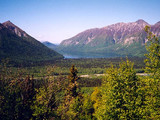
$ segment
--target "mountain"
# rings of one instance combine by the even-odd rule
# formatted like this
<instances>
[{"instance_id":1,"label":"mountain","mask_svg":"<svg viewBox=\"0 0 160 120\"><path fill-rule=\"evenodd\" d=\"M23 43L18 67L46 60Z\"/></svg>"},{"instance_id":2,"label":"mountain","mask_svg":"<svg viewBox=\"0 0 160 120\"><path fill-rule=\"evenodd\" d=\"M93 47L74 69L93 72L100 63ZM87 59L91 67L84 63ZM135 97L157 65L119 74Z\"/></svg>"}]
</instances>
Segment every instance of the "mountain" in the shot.
<instances>
[{"instance_id":1,"label":"mountain","mask_svg":"<svg viewBox=\"0 0 160 120\"><path fill-rule=\"evenodd\" d=\"M4 59L9 58L10 60L11 61L16 63L31 62L49 61L50 60L60 59L64 57L63 56L53 50L50 49L35 39L29 35L24 31L9 21L0 24L0 59Z\"/></svg>"},{"instance_id":2,"label":"mountain","mask_svg":"<svg viewBox=\"0 0 160 120\"><path fill-rule=\"evenodd\" d=\"M84 31L69 39L62 41L61 43L56 50L61 53L64 54L81 55L85 57L85 56L98 57L108 57L129 56L143 56L146 52L144 44L148 41L146 41L146 36L147 36L144 30L145 25L151 26L151 32L152 30L155 34L160 35L160 22L156 23L155 25L151 25L144 21L144 20L141 19L134 22L126 23L122 23L124 22L114 24L101 28L87 29L89 30Z\"/></svg>"},{"instance_id":3,"label":"mountain","mask_svg":"<svg viewBox=\"0 0 160 120\"><path fill-rule=\"evenodd\" d=\"M52 43L47 41L41 43L43 44L49 48L53 49L57 49L56 48L58 45Z\"/></svg>"}]
</instances>

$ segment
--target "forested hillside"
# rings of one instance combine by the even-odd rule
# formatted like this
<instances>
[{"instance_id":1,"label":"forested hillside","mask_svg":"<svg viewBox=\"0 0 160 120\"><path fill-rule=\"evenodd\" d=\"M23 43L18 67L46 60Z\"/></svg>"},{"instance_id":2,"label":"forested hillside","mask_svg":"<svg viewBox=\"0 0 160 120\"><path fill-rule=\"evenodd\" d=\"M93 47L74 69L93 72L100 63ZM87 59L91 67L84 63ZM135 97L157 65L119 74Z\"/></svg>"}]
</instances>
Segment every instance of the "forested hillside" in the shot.
<instances>
[{"instance_id":1,"label":"forested hillside","mask_svg":"<svg viewBox=\"0 0 160 120\"><path fill-rule=\"evenodd\" d=\"M9 21L6 22L0 25L0 59L4 59L8 58L12 63L25 63L30 62L47 61L52 60L59 59L63 58L63 56L53 50L52 50L48 48L38 41L19 28Z\"/></svg>"}]
</instances>

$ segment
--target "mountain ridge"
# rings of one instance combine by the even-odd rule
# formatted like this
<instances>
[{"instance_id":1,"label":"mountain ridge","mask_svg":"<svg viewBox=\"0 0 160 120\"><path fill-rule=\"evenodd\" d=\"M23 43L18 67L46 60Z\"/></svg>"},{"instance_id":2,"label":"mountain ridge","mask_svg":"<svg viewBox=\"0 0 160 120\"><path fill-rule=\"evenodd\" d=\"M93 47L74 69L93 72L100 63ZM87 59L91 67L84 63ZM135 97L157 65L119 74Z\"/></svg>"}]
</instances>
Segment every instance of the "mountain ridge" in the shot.
<instances>
[{"instance_id":1,"label":"mountain ridge","mask_svg":"<svg viewBox=\"0 0 160 120\"><path fill-rule=\"evenodd\" d=\"M59 45L57 45L47 41L45 41L41 43L43 44L49 48L54 49Z\"/></svg>"},{"instance_id":2,"label":"mountain ridge","mask_svg":"<svg viewBox=\"0 0 160 120\"><path fill-rule=\"evenodd\" d=\"M26 37L29 35L27 33L14 24L10 21L9 20L7 21L1 24L3 24L3 25L14 33L18 35L20 37Z\"/></svg>"},{"instance_id":3,"label":"mountain ridge","mask_svg":"<svg viewBox=\"0 0 160 120\"><path fill-rule=\"evenodd\" d=\"M3 59L9 58L10 60L11 61L18 64L19 63L27 62L34 63L41 61L43 61L54 60L63 58L64 57L55 51L48 48L44 45L38 41L34 38L29 35L24 31L9 21L8 21L1 24L0 25L0 57L1 61Z\"/></svg>"},{"instance_id":4,"label":"mountain ridge","mask_svg":"<svg viewBox=\"0 0 160 120\"><path fill-rule=\"evenodd\" d=\"M141 19L138 20L134 22L124 23L122 22L106 26L101 28L97 28L89 29L79 33L76 35L72 37L61 42L59 47L56 50L61 53L69 53L80 54L78 53L84 54L82 53L89 54L95 53L97 54L101 54L106 56L111 53L117 55L115 54L119 54L121 56L131 55L132 56L136 56L138 55L136 53L132 53L130 50L130 53L127 53L129 46L132 50L136 50L136 48L138 53L139 51L137 50L144 51L138 54L141 54L137 56L144 56L142 54L144 54L146 52L145 49L144 45L147 41L146 36L146 32L145 34L144 28L146 25L151 26L151 31L153 31L156 35L160 35L160 31L159 33L160 27L159 22L153 25L148 24L147 22Z\"/></svg>"}]
</instances>

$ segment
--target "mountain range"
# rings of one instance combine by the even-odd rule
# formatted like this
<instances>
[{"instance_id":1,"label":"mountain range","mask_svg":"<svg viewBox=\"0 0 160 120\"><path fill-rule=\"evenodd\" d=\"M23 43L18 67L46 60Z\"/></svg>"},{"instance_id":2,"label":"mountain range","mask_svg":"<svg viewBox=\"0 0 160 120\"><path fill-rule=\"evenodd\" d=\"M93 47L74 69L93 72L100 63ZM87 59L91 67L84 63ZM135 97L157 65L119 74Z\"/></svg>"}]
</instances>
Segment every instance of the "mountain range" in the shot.
<instances>
[{"instance_id":1,"label":"mountain range","mask_svg":"<svg viewBox=\"0 0 160 120\"><path fill-rule=\"evenodd\" d=\"M146 53L145 44L147 41L147 35L144 30L145 26L147 25L151 27L151 32L152 32L158 36L160 36L160 22L155 23L157 24L151 25L149 24L145 21L141 19L134 22L124 23L123 22L110 25L106 26L107 27L99 28L89 29L80 33L69 39L65 40L62 41L58 47L54 48L57 51L62 54L78 55L82 57L88 57L86 56L93 57L110 57L137 56L141 57L145 55L143 54Z\"/></svg>"},{"instance_id":2,"label":"mountain range","mask_svg":"<svg viewBox=\"0 0 160 120\"><path fill-rule=\"evenodd\" d=\"M9 21L3 23L1 24L0 22L0 60L8 58L11 61L15 63L31 62L46 61L58 59L60 59L64 57L60 54L51 49L50 49L34 38L29 35L24 31Z\"/></svg>"},{"instance_id":3,"label":"mountain range","mask_svg":"<svg viewBox=\"0 0 160 120\"><path fill-rule=\"evenodd\" d=\"M29 62L50 61L63 58L61 54L65 55L65 54L73 56L86 57L117 57L132 56L136 56L143 57L146 52L145 45L147 42L147 35L144 30L144 27L147 25L151 27L151 31L155 34L160 37L160 21L153 25L148 24L148 23L141 19L134 22L126 23L122 23L124 22L114 24L101 28L97 28L89 29L78 34L69 39L61 41L60 45L55 45L46 41L43 44L32 37L13 23L9 21L0 24L0 60L4 59L9 58L10 61L17 63Z\"/></svg>"}]
</instances>

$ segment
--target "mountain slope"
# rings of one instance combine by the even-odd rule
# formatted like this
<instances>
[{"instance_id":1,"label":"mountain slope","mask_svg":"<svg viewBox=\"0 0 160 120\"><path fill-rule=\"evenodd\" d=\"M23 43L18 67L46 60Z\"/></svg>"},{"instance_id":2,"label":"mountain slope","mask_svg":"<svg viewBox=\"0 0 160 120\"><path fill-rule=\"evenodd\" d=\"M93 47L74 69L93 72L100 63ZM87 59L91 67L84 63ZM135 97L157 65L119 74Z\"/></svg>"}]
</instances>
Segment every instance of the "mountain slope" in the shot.
<instances>
[{"instance_id":1,"label":"mountain slope","mask_svg":"<svg viewBox=\"0 0 160 120\"><path fill-rule=\"evenodd\" d=\"M63 54L68 53L66 54L71 53L74 55L76 54L97 57L110 57L127 56L125 55L132 56L143 56L146 51L144 45L147 41L146 40L146 34L144 31L144 27L147 25L151 26L151 30L157 34L159 34L160 25L158 23L152 26L143 20L139 20L135 22L125 23L119 23L107 26L102 28L98 28L90 29L80 33L73 37L69 39L62 41L60 45L56 50Z\"/></svg>"},{"instance_id":2,"label":"mountain slope","mask_svg":"<svg viewBox=\"0 0 160 120\"><path fill-rule=\"evenodd\" d=\"M12 61L19 63L20 62L35 62L40 61L53 60L63 58L63 56L56 52L48 48L38 41L32 37L30 36L25 32L9 21L6 22L0 25L0 59L4 59L8 58Z\"/></svg>"},{"instance_id":3,"label":"mountain slope","mask_svg":"<svg viewBox=\"0 0 160 120\"><path fill-rule=\"evenodd\" d=\"M50 42L46 41L41 43L43 43L43 44L49 48L54 49L58 46Z\"/></svg>"}]
</instances>

